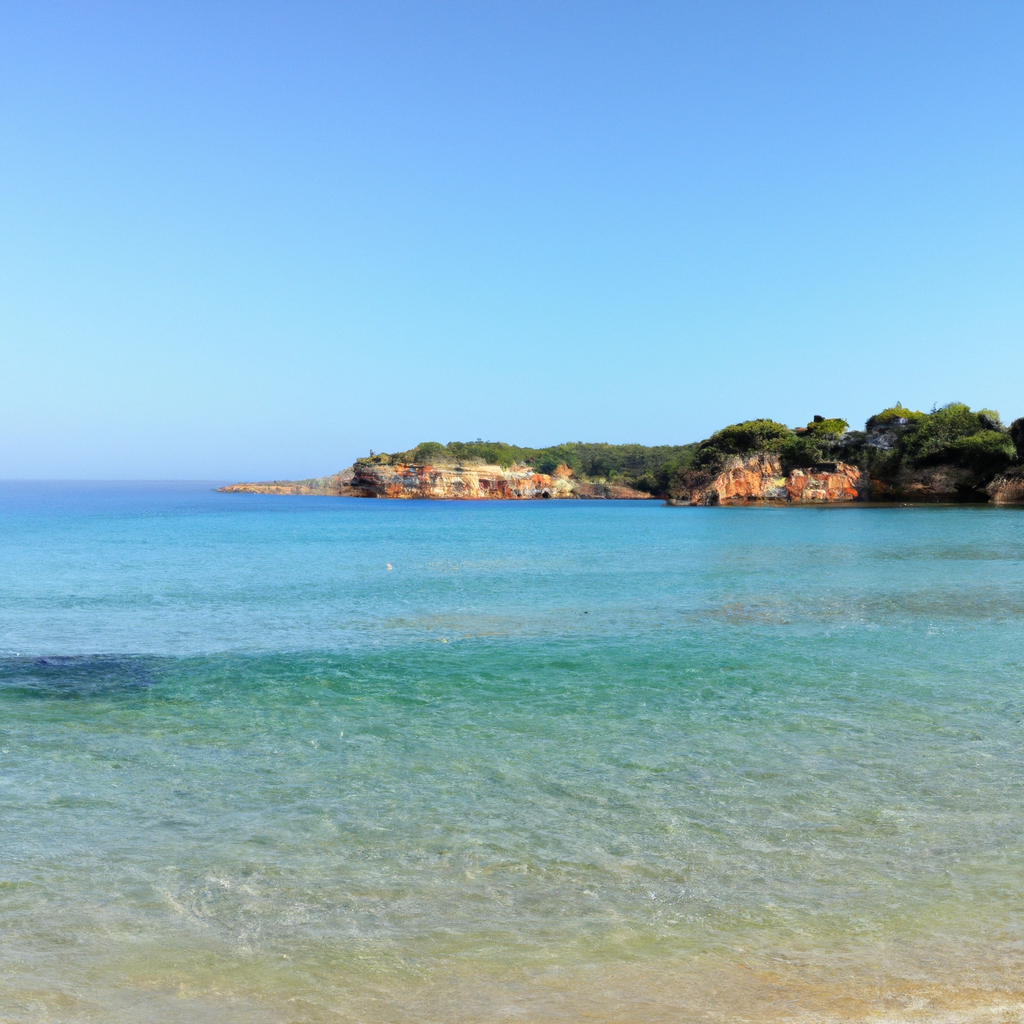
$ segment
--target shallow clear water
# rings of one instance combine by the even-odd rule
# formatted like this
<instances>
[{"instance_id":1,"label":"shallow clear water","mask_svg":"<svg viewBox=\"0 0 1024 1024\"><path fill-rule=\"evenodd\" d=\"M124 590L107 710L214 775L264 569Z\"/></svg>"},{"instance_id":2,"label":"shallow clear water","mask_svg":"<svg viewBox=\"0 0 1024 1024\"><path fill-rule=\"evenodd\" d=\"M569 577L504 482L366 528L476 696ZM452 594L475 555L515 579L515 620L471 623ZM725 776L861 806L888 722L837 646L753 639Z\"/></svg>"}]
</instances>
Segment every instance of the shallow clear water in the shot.
<instances>
[{"instance_id":1,"label":"shallow clear water","mask_svg":"<svg viewBox=\"0 0 1024 1024\"><path fill-rule=\"evenodd\" d=\"M1020 1019L1024 948L1024 510L990 508L667 509L654 502L430 503L216 494L206 485L0 485L0 1021L315 1021Z\"/></svg>"}]
</instances>

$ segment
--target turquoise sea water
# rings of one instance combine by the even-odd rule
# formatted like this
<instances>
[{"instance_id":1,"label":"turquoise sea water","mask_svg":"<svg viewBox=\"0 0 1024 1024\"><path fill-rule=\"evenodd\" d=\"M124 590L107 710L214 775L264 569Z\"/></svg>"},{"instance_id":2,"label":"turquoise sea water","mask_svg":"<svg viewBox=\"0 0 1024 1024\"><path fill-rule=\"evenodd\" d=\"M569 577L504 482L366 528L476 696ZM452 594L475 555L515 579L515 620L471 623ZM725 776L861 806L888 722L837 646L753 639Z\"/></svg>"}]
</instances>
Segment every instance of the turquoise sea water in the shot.
<instances>
[{"instance_id":1,"label":"turquoise sea water","mask_svg":"<svg viewBox=\"0 0 1024 1024\"><path fill-rule=\"evenodd\" d=\"M1024 511L983 507L667 509L654 502L412 502L217 494L207 485L0 485L0 1011L2 1022L1018 1020L1024 992Z\"/></svg>"}]
</instances>

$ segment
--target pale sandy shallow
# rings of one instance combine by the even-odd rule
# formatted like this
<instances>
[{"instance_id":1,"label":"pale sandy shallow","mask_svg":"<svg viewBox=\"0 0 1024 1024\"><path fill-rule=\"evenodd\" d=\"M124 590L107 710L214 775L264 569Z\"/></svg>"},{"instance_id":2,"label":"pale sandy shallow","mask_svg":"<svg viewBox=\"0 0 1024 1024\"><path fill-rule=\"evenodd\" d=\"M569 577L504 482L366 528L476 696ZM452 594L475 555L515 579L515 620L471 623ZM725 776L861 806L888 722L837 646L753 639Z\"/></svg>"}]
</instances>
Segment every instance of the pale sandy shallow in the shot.
<instances>
[{"instance_id":1,"label":"pale sandy shallow","mask_svg":"<svg viewBox=\"0 0 1024 1024\"><path fill-rule=\"evenodd\" d=\"M932 982L851 968L840 977L824 977L820 971L796 964L754 968L731 964L591 965L585 968L522 971L505 977L468 973L459 967L419 976L413 965L405 977L331 977L329 971L295 971L283 956L281 965L272 971L264 964L256 977L250 964L214 977L198 962L188 978L179 971L156 970L130 978L82 979L55 989L32 988L30 978L8 976L0 986L0 1020L7 1024L84 1024L142 1022L149 1024L269 1024L278 1022L318 1024L382 1024L386 1022L481 1024L491 1021L514 1021L535 1024L578 1022L629 1024L723 1022L792 1022L796 1024L844 1024L861 1021L882 1024L967 1024L1024 1022L1024 965L1005 964L1004 985L992 986L993 977L972 979L972 969L951 967L949 980Z\"/></svg>"}]
</instances>

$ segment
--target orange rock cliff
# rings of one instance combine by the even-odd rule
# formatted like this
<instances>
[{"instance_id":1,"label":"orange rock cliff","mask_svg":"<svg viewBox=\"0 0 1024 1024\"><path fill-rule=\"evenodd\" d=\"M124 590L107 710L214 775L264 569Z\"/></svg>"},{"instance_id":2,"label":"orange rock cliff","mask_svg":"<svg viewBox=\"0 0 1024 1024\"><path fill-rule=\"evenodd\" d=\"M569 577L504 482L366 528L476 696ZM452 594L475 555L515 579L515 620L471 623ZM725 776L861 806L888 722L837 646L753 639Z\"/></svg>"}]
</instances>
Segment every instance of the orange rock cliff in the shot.
<instances>
[{"instance_id":1,"label":"orange rock cliff","mask_svg":"<svg viewBox=\"0 0 1024 1024\"><path fill-rule=\"evenodd\" d=\"M232 484L219 489L224 492L236 492L279 494L312 494L410 499L477 500L556 499L651 499L650 494L629 487L606 483L590 483L577 480L568 467L560 466L551 474L539 473L529 466L515 465L508 468L490 464L419 465L362 460L343 472L330 477L294 482L283 481Z\"/></svg>"},{"instance_id":2,"label":"orange rock cliff","mask_svg":"<svg viewBox=\"0 0 1024 1024\"><path fill-rule=\"evenodd\" d=\"M761 454L745 457L737 456L729 459L717 475L696 476L687 492L670 500L669 505L734 505L755 503L826 503L858 501L868 498L868 480L859 468L841 462L783 472L779 456Z\"/></svg>"}]
</instances>

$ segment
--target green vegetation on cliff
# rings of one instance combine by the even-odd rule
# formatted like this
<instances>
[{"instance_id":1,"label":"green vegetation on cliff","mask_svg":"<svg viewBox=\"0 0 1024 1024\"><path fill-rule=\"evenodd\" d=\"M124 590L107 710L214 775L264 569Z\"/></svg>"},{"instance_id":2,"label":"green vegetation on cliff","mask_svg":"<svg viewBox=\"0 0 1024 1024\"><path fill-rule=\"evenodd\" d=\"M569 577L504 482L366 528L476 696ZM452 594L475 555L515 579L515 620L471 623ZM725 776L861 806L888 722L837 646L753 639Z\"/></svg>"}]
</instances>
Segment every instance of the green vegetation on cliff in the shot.
<instances>
[{"instance_id":1,"label":"green vegetation on cliff","mask_svg":"<svg viewBox=\"0 0 1024 1024\"><path fill-rule=\"evenodd\" d=\"M1009 430L1002 423L998 413L985 409L973 411L964 403L951 403L926 413L906 410L899 406L869 419L864 432L852 432L843 442L848 461L856 461L871 473L873 478L898 486L900 480L929 469L942 466L962 471L959 487L966 497L970 491L978 492L994 476L1022 459L1015 441L1015 432L1019 434L1018 420ZM902 415L889 416L894 411Z\"/></svg>"},{"instance_id":2,"label":"green vegetation on cliff","mask_svg":"<svg viewBox=\"0 0 1024 1024\"><path fill-rule=\"evenodd\" d=\"M1016 456L1017 463L1024 463L1024 418L1018 418L1009 426L1009 435L1015 446Z\"/></svg>"},{"instance_id":3,"label":"green vegetation on cliff","mask_svg":"<svg viewBox=\"0 0 1024 1024\"><path fill-rule=\"evenodd\" d=\"M897 497L929 471L941 468L947 471L948 484L963 501L983 498L986 484L1009 467L1024 463L1024 419L1017 420L1007 429L996 412L985 409L973 411L964 403L951 403L926 413L897 404L869 418L863 431L849 431L846 420L816 416L806 427L793 429L770 419L750 420L724 427L699 444L691 464L681 464L673 471L668 488L670 494L683 494L721 470L731 456L778 455L784 471L843 462L860 467L885 492Z\"/></svg>"},{"instance_id":4,"label":"green vegetation on cliff","mask_svg":"<svg viewBox=\"0 0 1024 1024\"><path fill-rule=\"evenodd\" d=\"M816 416L806 427L793 429L770 419L751 420L729 426L718 431L699 445L692 464L694 470L706 473L719 471L729 457L761 453L778 455L786 468L804 467L837 460L848 425L844 419ZM684 473L690 466L679 467Z\"/></svg>"}]
</instances>

